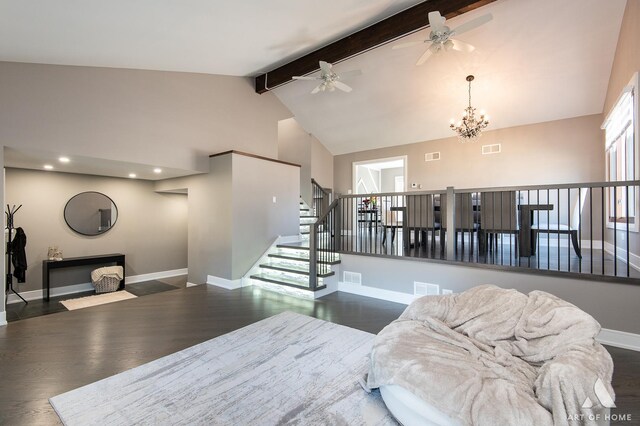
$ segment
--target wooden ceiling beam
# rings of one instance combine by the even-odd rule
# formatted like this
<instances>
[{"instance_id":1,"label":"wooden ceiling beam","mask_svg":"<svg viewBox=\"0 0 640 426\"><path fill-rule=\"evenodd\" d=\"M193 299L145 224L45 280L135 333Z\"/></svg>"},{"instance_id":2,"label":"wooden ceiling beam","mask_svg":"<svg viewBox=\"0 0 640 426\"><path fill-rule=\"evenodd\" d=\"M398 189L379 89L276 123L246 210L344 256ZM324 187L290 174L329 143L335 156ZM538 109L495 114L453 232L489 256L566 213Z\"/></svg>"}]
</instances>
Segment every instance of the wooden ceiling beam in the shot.
<instances>
[{"instance_id":1,"label":"wooden ceiling beam","mask_svg":"<svg viewBox=\"0 0 640 426\"><path fill-rule=\"evenodd\" d=\"M278 86L291 81L293 76L308 74L319 69L319 61L325 61L331 63L336 63L367 51L371 49L417 31L428 26L428 12L439 11L441 15L448 19L488 4L496 0L428 0L381 21L286 64L255 78L255 92L262 94Z\"/></svg>"}]
</instances>

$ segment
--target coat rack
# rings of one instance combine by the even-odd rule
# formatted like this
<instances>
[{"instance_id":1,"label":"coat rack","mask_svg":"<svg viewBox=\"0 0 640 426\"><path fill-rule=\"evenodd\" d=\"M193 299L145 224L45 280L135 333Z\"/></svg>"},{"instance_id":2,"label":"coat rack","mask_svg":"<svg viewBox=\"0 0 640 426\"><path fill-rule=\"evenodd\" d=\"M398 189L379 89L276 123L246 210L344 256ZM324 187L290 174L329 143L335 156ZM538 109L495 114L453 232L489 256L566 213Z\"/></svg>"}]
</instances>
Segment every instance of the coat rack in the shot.
<instances>
[{"instance_id":1,"label":"coat rack","mask_svg":"<svg viewBox=\"0 0 640 426\"><path fill-rule=\"evenodd\" d=\"M7 204L7 211L5 211L6 219L6 229L8 229L8 239L6 247L7 262L6 285L5 292L11 291L15 294L26 304L28 303L13 287L13 278L12 274L13 258L14 254L12 244L14 225L14 215L23 205L19 205L17 208L15 205L11 207Z\"/></svg>"}]
</instances>

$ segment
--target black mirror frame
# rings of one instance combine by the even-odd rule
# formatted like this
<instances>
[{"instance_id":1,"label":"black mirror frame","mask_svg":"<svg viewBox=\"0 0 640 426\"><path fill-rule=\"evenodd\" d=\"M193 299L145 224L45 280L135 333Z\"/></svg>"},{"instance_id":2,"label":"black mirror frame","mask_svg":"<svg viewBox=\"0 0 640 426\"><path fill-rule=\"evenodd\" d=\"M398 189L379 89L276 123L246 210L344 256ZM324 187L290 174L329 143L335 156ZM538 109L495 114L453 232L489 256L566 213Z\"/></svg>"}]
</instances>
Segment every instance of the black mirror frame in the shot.
<instances>
[{"instance_id":1,"label":"black mirror frame","mask_svg":"<svg viewBox=\"0 0 640 426\"><path fill-rule=\"evenodd\" d=\"M116 204L110 197L103 193L96 191L85 191L77 194L70 198L65 205L63 212L63 216L66 224L71 230L80 235L92 237L96 237L102 235L106 233L114 227L117 222L118 218L118 208ZM98 194L103 196L107 198L111 203L115 209L116 214L116 218L108 229L102 232L94 234L88 234L78 231L68 222L66 213L69 203L74 199L79 196L84 194Z\"/></svg>"}]
</instances>

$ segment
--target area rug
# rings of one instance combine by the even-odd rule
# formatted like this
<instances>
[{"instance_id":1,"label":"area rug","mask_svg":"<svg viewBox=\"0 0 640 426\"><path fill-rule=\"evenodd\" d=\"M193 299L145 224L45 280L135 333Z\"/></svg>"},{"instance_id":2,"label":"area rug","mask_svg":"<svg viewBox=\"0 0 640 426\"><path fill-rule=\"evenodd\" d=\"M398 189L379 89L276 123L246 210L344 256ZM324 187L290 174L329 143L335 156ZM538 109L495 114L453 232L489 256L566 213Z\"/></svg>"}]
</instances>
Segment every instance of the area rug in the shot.
<instances>
[{"instance_id":1,"label":"area rug","mask_svg":"<svg viewBox=\"0 0 640 426\"><path fill-rule=\"evenodd\" d=\"M124 291L119 291L73 299L64 300L60 302L69 310L73 310L85 308L129 299L136 298L137 296L123 290Z\"/></svg>"},{"instance_id":2,"label":"area rug","mask_svg":"<svg viewBox=\"0 0 640 426\"><path fill-rule=\"evenodd\" d=\"M246 327L102 380L51 398L50 402L65 425L139 425L276 425L281 424L380 425L395 424L378 393L366 394L356 381L367 371L368 359L374 335L368 333L290 312L284 312Z\"/></svg>"}]
</instances>

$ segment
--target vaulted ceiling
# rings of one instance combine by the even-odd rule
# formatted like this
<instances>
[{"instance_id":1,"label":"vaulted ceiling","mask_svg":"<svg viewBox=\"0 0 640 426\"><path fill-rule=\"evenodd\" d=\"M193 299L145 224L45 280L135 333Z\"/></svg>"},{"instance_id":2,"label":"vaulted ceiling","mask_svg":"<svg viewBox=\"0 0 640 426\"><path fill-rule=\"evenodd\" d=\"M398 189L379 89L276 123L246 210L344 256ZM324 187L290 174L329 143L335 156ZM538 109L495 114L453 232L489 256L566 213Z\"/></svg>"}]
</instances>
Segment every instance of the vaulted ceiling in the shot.
<instances>
[{"instance_id":1,"label":"vaulted ceiling","mask_svg":"<svg viewBox=\"0 0 640 426\"><path fill-rule=\"evenodd\" d=\"M393 42L335 65L337 73L355 69L362 70L362 75L345 81L355 89L350 93L339 92L310 94L316 82L296 81L274 89L275 93L294 114L301 125L324 143L333 154L338 154L449 137L453 135L448 125L451 118L459 119L468 101L467 74L476 75L472 85L472 106L488 111L491 119L490 130L598 113L602 111L626 0L499 0L447 21L450 28L487 13L494 15L492 22L456 37L477 47L472 53L451 51L432 56L422 67L414 65L425 49L424 45L392 51ZM429 28L401 39L398 43L428 38Z\"/></svg>"},{"instance_id":2,"label":"vaulted ceiling","mask_svg":"<svg viewBox=\"0 0 640 426\"><path fill-rule=\"evenodd\" d=\"M334 154L435 139L450 136L449 118L458 118L467 102L466 74L476 75L472 88L473 105L491 114L491 130L601 112L626 0L499 0L446 21L452 27L482 14L492 12L494 19L484 26L460 35L459 39L477 46L472 53L450 52L434 57L421 67L413 66L425 47L394 50L385 45L335 65L337 72L360 68L364 74L347 81L355 90L349 94L338 92L310 95L315 83L298 80L273 90L305 129L316 136ZM252 76L269 70L414 5L420 0L325 0L321 2L282 0L213 1L209 0L105 0L0 0L0 60L9 61L132 68ZM427 38L428 28L406 37L402 42Z\"/></svg>"}]
</instances>

